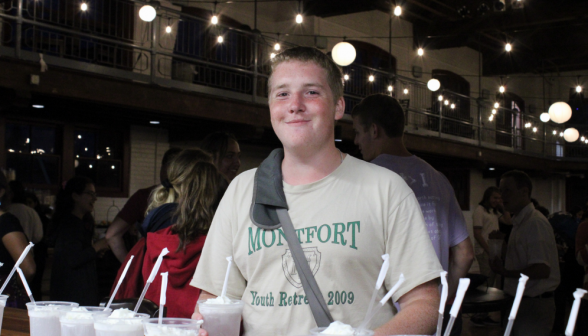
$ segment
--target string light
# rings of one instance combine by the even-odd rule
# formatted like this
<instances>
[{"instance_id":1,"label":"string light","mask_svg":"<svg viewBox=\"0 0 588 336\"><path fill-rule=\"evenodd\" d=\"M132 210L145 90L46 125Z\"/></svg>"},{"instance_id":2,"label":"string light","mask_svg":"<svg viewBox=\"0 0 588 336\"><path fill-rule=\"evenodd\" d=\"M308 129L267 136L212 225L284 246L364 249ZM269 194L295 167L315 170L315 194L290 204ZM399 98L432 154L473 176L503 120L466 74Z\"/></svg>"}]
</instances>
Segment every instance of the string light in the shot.
<instances>
[{"instance_id":1,"label":"string light","mask_svg":"<svg viewBox=\"0 0 588 336\"><path fill-rule=\"evenodd\" d=\"M270 55L270 59L271 59L275 58L276 54L275 53L271 53Z\"/></svg>"},{"instance_id":2,"label":"string light","mask_svg":"<svg viewBox=\"0 0 588 336\"><path fill-rule=\"evenodd\" d=\"M579 139L581 139L581 141L585 141L585 136L583 136Z\"/></svg>"},{"instance_id":3,"label":"string light","mask_svg":"<svg viewBox=\"0 0 588 336\"><path fill-rule=\"evenodd\" d=\"M532 131L533 129L533 132L537 132L537 127L533 127Z\"/></svg>"},{"instance_id":4,"label":"string light","mask_svg":"<svg viewBox=\"0 0 588 336\"><path fill-rule=\"evenodd\" d=\"M444 103L445 105L449 105L449 101L447 100L445 100Z\"/></svg>"},{"instance_id":5,"label":"string light","mask_svg":"<svg viewBox=\"0 0 588 336\"><path fill-rule=\"evenodd\" d=\"M497 110L495 109L493 109L492 112L493 115L497 113Z\"/></svg>"},{"instance_id":6,"label":"string light","mask_svg":"<svg viewBox=\"0 0 588 336\"><path fill-rule=\"evenodd\" d=\"M510 43L506 43L505 48L506 52L510 52L512 49L512 45Z\"/></svg>"},{"instance_id":7,"label":"string light","mask_svg":"<svg viewBox=\"0 0 588 336\"><path fill-rule=\"evenodd\" d=\"M441 95L439 95L438 98L439 101L443 101L443 96Z\"/></svg>"},{"instance_id":8,"label":"string light","mask_svg":"<svg viewBox=\"0 0 588 336\"><path fill-rule=\"evenodd\" d=\"M453 102L450 106L451 109L455 109L455 105Z\"/></svg>"},{"instance_id":9,"label":"string light","mask_svg":"<svg viewBox=\"0 0 588 336\"><path fill-rule=\"evenodd\" d=\"M575 89L577 93L581 93L582 91L582 87L579 85L575 87L577 88Z\"/></svg>"},{"instance_id":10,"label":"string light","mask_svg":"<svg viewBox=\"0 0 588 336\"><path fill-rule=\"evenodd\" d=\"M540 116L540 120L545 123L549 121L550 120L550 116L549 113L545 112L542 112Z\"/></svg>"},{"instance_id":11,"label":"string light","mask_svg":"<svg viewBox=\"0 0 588 336\"><path fill-rule=\"evenodd\" d=\"M499 88L499 92L502 93L506 92L505 91L505 88L502 84Z\"/></svg>"},{"instance_id":12,"label":"string light","mask_svg":"<svg viewBox=\"0 0 588 336\"><path fill-rule=\"evenodd\" d=\"M424 50L421 48L419 48L417 52L417 53L419 56L423 56L424 54Z\"/></svg>"},{"instance_id":13,"label":"string light","mask_svg":"<svg viewBox=\"0 0 588 336\"><path fill-rule=\"evenodd\" d=\"M168 25L165 29L166 33L168 33L168 34L172 32L172 27Z\"/></svg>"},{"instance_id":14,"label":"string light","mask_svg":"<svg viewBox=\"0 0 588 336\"><path fill-rule=\"evenodd\" d=\"M88 6L84 1L81 5L81 10L83 11L87 11L88 7Z\"/></svg>"},{"instance_id":15,"label":"string light","mask_svg":"<svg viewBox=\"0 0 588 336\"><path fill-rule=\"evenodd\" d=\"M406 87L403 91L403 92L405 95L409 93L409 91Z\"/></svg>"},{"instance_id":16,"label":"string light","mask_svg":"<svg viewBox=\"0 0 588 336\"><path fill-rule=\"evenodd\" d=\"M218 24L218 17L217 15L213 15L211 18L211 24L215 25Z\"/></svg>"},{"instance_id":17,"label":"string light","mask_svg":"<svg viewBox=\"0 0 588 336\"><path fill-rule=\"evenodd\" d=\"M394 15L398 17L399 15L400 17L402 13L402 9L401 6L396 6L394 9Z\"/></svg>"},{"instance_id":18,"label":"string light","mask_svg":"<svg viewBox=\"0 0 588 336\"><path fill-rule=\"evenodd\" d=\"M391 85L388 86L388 91L391 92L393 91L393 86Z\"/></svg>"},{"instance_id":19,"label":"string light","mask_svg":"<svg viewBox=\"0 0 588 336\"><path fill-rule=\"evenodd\" d=\"M223 43L224 41L224 40L223 36L221 36L219 35L217 39L218 44L219 43Z\"/></svg>"},{"instance_id":20,"label":"string light","mask_svg":"<svg viewBox=\"0 0 588 336\"><path fill-rule=\"evenodd\" d=\"M493 115L490 115L489 120L490 121L494 120L493 119Z\"/></svg>"},{"instance_id":21,"label":"string light","mask_svg":"<svg viewBox=\"0 0 588 336\"><path fill-rule=\"evenodd\" d=\"M150 5L143 5L139 11L139 15L142 20L146 22L152 22L155 18L157 14L157 13L154 7Z\"/></svg>"},{"instance_id":22,"label":"string light","mask_svg":"<svg viewBox=\"0 0 588 336\"><path fill-rule=\"evenodd\" d=\"M498 106L500 106L498 102L496 102L494 104L494 108L496 109L500 107Z\"/></svg>"},{"instance_id":23,"label":"string light","mask_svg":"<svg viewBox=\"0 0 588 336\"><path fill-rule=\"evenodd\" d=\"M370 75L368 79L370 82L373 82L375 79L376 78L372 75Z\"/></svg>"},{"instance_id":24,"label":"string light","mask_svg":"<svg viewBox=\"0 0 588 336\"><path fill-rule=\"evenodd\" d=\"M295 21L296 19L296 23L301 24L303 22L303 18L301 14L297 14Z\"/></svg>"},{"instance_id":25,"label":"string light","mask_svg":"<svg viewBox=\"0 0 588 336\"><path fill-rule=\"evenodd\" d=\"M344 80L347 80L345 81L349 80L349 75L347 74L344 75Z\"/></svg>"},{"instance_id":26,"label":"string light","mask_svg":"<svg viewBox=\"0 0 588 336\"><path fill-rule=\"evenodd\" d=\"M274 50L279 51L281 47L279 43L276 43L274 46Z\"/></svg>"},{"instance_id":27,"label":"string light","mask_svg":"<svg viewBox=\"0 0 588 336\"><path fill-rule=\"evenodd\" d=\"M555 130L553 130L552 134L555 135L557 134L557 131Z\"/></svg>"}]
</instances>

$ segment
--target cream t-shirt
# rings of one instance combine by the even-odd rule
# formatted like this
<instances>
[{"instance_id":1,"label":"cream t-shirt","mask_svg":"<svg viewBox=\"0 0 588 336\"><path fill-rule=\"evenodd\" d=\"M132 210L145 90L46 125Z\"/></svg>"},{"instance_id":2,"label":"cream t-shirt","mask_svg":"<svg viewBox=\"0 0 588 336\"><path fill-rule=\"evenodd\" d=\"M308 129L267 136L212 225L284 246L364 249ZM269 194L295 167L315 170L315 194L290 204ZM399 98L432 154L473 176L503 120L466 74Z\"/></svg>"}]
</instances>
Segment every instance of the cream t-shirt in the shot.
<instances>
[{"instance_id":1,"label":"cream t-shirt","mask_svg":"<svg viewBox=\"0 0 588 336\"><path fill-rule=\"evenodd\" d=\"M401 272L407 279L393 297L394 302L415 287L438 277L442 270L428 235L419 205L412 191L398 175L386 169L356 159L348 155L340 166L328 176L316 182L304 185L292 186L284 183L284 190L289 208L289 213L310 266L334 319L357 327L364 317L382 264L381 254L390 253L390 268L379 294L378 301L397 281ZM241 299L245 302L243 319L246 336L261 335L303 335L316 326L289 249L282 230L263 230L252 224L249 214L252 201L255 169L241 174L231 183L216 213L191 285L217 295L221 292L227 264L226 257L233 256L234 261L227 293L229 297ZM372 323L372 329L393 318L393 304L389 301Z\"/></svg>"},{"instance_id":2,"label":"cream t-shirt","mask_svg":"<svg viewBox=\"0 0 588 336\"><path fill-rule=\"evenodd\" d=\"M478 205L473 214L473 228L482 228L482 235L485 239L488 243L490 233L499 230L499 221L497 213L489 213L482 205ZM476 255L484 253L483 247L475 240L475 253Z\"/></svg>"}]
</instances>

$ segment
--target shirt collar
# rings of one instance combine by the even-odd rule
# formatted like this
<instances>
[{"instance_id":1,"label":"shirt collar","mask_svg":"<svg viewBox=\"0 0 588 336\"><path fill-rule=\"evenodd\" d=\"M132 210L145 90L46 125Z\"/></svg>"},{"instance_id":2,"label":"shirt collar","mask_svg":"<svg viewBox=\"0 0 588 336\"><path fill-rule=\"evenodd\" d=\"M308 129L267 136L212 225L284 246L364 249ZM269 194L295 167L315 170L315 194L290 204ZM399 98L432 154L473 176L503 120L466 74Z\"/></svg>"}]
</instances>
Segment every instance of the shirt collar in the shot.
<instances>
[{"instance_id":1,"label":"shirt collar","mask_svg":"<svg viewBox=\"0 0 588 336\"><path fill-rule=\"evenodd\" d=\"M526 206L515 216L512 218L513 225L519 225L527 218L532 214L535 209L535 208L532 202L531 202Z\"/></svg>"}]
</instances>

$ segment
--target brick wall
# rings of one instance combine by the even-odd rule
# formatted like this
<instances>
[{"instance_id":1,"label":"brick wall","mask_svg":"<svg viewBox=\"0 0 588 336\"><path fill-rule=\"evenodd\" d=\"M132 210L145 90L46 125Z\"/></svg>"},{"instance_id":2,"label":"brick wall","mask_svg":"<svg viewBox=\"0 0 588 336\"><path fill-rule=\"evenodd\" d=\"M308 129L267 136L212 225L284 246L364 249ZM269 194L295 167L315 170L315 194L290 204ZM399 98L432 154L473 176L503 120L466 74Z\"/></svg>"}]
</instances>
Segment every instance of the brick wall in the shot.
<instances>
[{"instance_id":1,"label":"brick wall","mask_svg":"<svg viewBox=\"0 0 588 336\"><path fill-rule=\"evenodd\" d=\"M139 189L147 187L159 183L160 163L165 152L169 147L167 130L153 127L132 126L130 138L131 143L130 176L130 196ZM97 222L108 220L112 221L118 212L118 209L121 209L129 198L99 197L95 205L94 215Z\"/></svg>"}]
</instances>

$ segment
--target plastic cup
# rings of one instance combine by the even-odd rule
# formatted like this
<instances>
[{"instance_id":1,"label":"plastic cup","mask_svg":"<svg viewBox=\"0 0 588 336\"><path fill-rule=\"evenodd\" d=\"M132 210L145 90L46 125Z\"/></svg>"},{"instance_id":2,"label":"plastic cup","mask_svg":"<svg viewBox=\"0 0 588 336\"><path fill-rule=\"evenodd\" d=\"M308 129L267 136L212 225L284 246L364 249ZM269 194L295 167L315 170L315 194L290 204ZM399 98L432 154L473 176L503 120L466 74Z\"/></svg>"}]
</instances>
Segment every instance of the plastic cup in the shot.
<instances>
[{"instance_id":1,"label":"plastic cup","mask_svg":"<svg viewBox=\"0 0 588 336\"><path fill-rule=\"evenodd\" d=\"M165 336L169 335L180 336L198 336L198 335L202 321L198 321L186 318L162 318L162 324L159 325L159 318L151 318L143 321L143 324L146 336Z\"/></svg>"},{"instance_id":2,"label":"plastic cup","mask_svg":"<svg viewBox=\"0 0 588 336\"><path fill-rule=\"evenodd\" d=\"M135 313L133 318L109 318L105 316L94 316L94 327L96 336L144 336L143 321L151 317L147 314Z\"/></svg>"},{"instance_id":3,"label":"plastic cup","mask_svg":"<svg viewBox=\"0 0 588 336\"><path fill-rule=\"evenodd\" d=\"M3 318L4 309L6 305L7 300L9 296L7 295L0 295L0 330L1 330Z\"/></svg>"},{"instance_id":4,"label":"plastic cup","mask_svg":"<svg viewBox=\"0 0 588 336\"><path fill-rule=\"evenodd\" d=\"M206 303L206 300L199 300L198 303L199 310L204 319L204 323L202 327L212 336L218 335L227 336L239 336L241 319L244 303L242 300L231 300L229 304L218 304Z\"/></svg>"},{"instance_id":5,"label":"plastic cup","mask_svg":"<svg viewBox=\"0 0 588 336\"><path fill-rule=\"evenodd\" d=\"M61 328L59 318L73 308L78 307L78 303L59 301L37 301L36 305L30 302L26 303L30 324L30 336L61 336Z\"/></svg>"},{"instance_id":6,"label":"plastic cup","mask_svg":"<svg viewBox=\"0 0 588 336\"><path fill-rule=\"evenodd\" d=\"M95 336L94 321L94 316L109 316L112 311L109 307L105 312L103 307L84 307L88 311L73 311L67 312L60 317L61 331L61 336Z\"/></svg>"},{"instance_id":7,"label":"plastic cup","mask_svg":"<svg viewBox=\"0 0 588 336\"><path fill-rule=\"evenodd\" d=\"M330 335L321 333L328 328L325 327L321 327L317 328L314 328L309 331L311 335ZM360 333L357 335L366 336L370 336L374 335L374 331L365 329ZM353 336L353 333L349 335L349 336Z\"/></svg>"}]
</instances>

